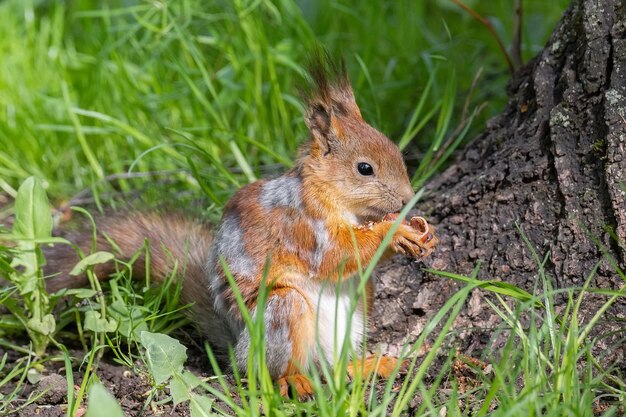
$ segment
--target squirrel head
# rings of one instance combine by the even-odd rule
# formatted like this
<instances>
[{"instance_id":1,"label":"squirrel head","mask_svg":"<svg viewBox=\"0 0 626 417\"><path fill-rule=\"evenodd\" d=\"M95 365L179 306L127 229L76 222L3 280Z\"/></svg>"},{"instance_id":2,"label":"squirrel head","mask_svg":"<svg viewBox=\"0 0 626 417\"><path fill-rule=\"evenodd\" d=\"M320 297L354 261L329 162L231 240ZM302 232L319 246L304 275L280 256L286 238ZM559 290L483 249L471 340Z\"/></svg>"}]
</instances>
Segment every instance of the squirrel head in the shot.
<instances>
[{"instance_id":1,"label":"squirrel head","mask_svg":"<svg viewBox=\"0 0 626 417\"><path fill-rule=\"evenodd\" d=\"M301 149L299 165L303 172L303 176L316 182L324 194L323 198L330 200L333 207L340 211L341 216L353 223L363 223L369 221L380 221L385 214L399 211L414 195L402 156L397 146L383 134L365 122L357 105L343 59L340 65L332 62L327 53L318 53L313 58L309 69L313 83L306 97L307 106L305 120L311 134L311 141Z\"/></svg>"}]
</instances>

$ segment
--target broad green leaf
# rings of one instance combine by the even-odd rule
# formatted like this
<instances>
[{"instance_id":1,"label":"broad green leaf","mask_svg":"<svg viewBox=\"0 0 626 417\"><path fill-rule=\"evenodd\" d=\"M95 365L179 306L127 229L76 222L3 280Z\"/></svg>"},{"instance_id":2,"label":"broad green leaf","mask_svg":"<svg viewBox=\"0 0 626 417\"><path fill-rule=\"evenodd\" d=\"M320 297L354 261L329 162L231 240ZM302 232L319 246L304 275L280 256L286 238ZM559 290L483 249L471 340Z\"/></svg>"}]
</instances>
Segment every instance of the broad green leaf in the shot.
<instances>
[{"instance_id":1,"label":"broad green leaf","mask_svg":"<svg viewBox=\"0 0 626 417\"><path fill-rule=\"evenodd\" d=\"M89 392L88 408L84 417L125 417L122 409L114 397L106 389L101 383L94 383Z\"/></svg>"},{"instance_id":2,"label":"broad green leaf","mask_svg":"<svg viewBox=\"0 0 626 417\"><path fill-rule=\"evenodd\" d=\"M15 222L13 228L13 233L18 236L28 239L45 238L50 237L52 229L52 217L48 199L41 183L36 177L28 177L19 188L15 203Z\"/></svg>"},{"instance_id":3,"label":"broad green leaf","mask_svg":"<svg viewBox=\"0 0 626 417\"><path fill-rule=\"evenodd\" d=\"M44 258L35 241L43 239L50 239L52 228L52 219L50 207L46 194L40 181L33 177L29 177L22 184L18 190L15 203L15 222L13 226L13 234L17 241L20 250L12 260L11 267L20 269L21 273L14 275L12 280L18 288L21 295L25 295L37 290L40 283L37 275ZM46 327L44 322L32 323L37 328L42 329Z\"/></svg>"},{"instance_id":4,"label":"broad green leaf","mask_svg":"<svg viewBox=\"0 0 626 417\"><path fill-rule=\"evenodd\" d=\"M190 399L190 393L187 386L181 378L175 377L171 379L169 386L170 390L170 395L172 396L173 404L176 405L182 402L186 401Z\"/></svg>"},{"instance_id":5,"label":"broad green leaf","mask_svg":"<svg viewBox=\"0 0 626 417\"><path fill-rule=\"evenodd\" d=\"M211 412L214 400L210 398L196 394L192 394L192 398L190 404L191 417L212 417L217 415Z\"/></svg>"},{"instance_id":6,"label":"broad green leaf","mask_svg":"<svg viewBox=\"0 0 626 417\"><path fill-rule=\"evenodd\" d=\"M188 371L184 371L181 375L176 375L171 379L170 384L170 394L172 395L173 401L175 405L187 400L191 400L193 393L193 389L199 385L201 381L200 382L199 378L192 373Z\"/></svg>"},{"instance_id":7,"label":"broad green leaf","mask_svg":"<svg viewBox=\"0 0 626 417\"><path fill-rule=\"evenodd\" d=\"M108 333L113 332L117 329L117 321L113 319L108 319L102 318L100 312L94 310L90 310L85 313L84 329L96 332L104 332Z\"/></svg>"},{"instance_id":8,"label":"broad green leaf","mask_svg":"<svg viewBox=\"0 0 626 417\"><path fill-rule=\"evenodd\" d=\"M44 335L48 335L54 332L56 326L56 322L54 316L50 314L47 314L40 320L36 318L31 318L27 323L28 327L33 330Z\"/></svg>"},{"instance_id":9,"label":"broad green leaf","mask_svg":"<svg viewBox=\"0 0 626 417\"><path fill-rule=\"evenodd\" d=\"M105 263L113 259L114 255L108 252L99 251L89 255L76 264L70 273L70 275L80 275L86 270L88 266L100 264Z\"/></svg>"},{"instance_id":10,"label":"broad green leaf","mask_svg":"<svg viewBox=\"0 0 626 417\"><path fill-rule=\"evenodd\" d=\"M141 343L146 350L147 364L150 371L156 383L160 384L165 382L174 375L182 372L184 364L187 358L186 352L186 348L175 339L169 336L163 334L144 331L141 334Z\"/></svg>"}]
</instances>

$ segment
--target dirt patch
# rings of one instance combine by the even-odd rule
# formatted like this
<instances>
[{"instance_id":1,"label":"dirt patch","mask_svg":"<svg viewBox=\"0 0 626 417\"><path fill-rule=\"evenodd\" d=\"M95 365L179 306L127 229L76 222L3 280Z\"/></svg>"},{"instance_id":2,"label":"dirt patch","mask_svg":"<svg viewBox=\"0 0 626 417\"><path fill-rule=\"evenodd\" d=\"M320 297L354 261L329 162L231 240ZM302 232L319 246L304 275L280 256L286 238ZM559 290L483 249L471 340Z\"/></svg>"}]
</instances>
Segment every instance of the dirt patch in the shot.
<instances>
[{"instance_id":1,"label":"dirt patch","mask_svg":"<svg viewBox=\"0 0 626 417\"><path fill-rule=\"evenodd\" d=\"M160 406L156 405L161 396L150 397L152 391L150 382L146 373L135 373L125 366L114 364L110 358L105 358L99 363L96 374L107 390L117 398L125 414L131 416L139 415L146 416L166 415L179 416L189 416L189 408L181 404L175 408L170 404ZM25 382L19 398L12 402L9 412L19 410L18 414L25 417L38 416L46 416L50 417L65 416L67 412L68 390L66 372L63 362L47 361L41 380L35 384ZM73 391L77 394L84 375L84 368L73 371L74 382ZM14 388L14 384L6 384L2 389L2 394L6 395ZM83 353L75 350L70 352L73 358L82 358ZM78 415L85 411L85 404L79 407ZM24 403L33 402L22 409ZM53 357L56 352L50 352Z\"/></svg>"},{"instance_id":2,"label":"dirt patch","mask_svg":"<svg viewBox=\"0 0 626 417\"><path fill-rule=\"evenodd\" d=\"M134 364L135 372L127 366L115 363L113 357L106 355L97 365L96 375L109 392L116 398L126 416L140 416L144 417L159 416L190 417L190 411L187 402L174 406L169 399L169 393L167 389L154 390L148 372L139 360ZM65 368L63 361L48 361L39 382L33 384L25 380L18 398L11 403L11 407L7 410L9 414L14 413L22 417L54 417L67 415L68 388ZM211 376L209 364L203 352L190 347L188 351L189 357L185 368L201 378ZM77 395L84 376L84 366L80 366L84 353L78 350L71 350L70 354L77 361L73 373L74 382L73 391ZM0 394L6 395L15 388L15 381L0 388ZM216 399L214 407L229 410L228 406ZM87 401L78 408L77 417L86 411ZM236 386L232 376L227 376L225 381L232 387ZM221 390L218 382L206 382L217 390ZM60 352L50 351L50 357L60 356ZM12 360L16 360L19 356L11 353ZM0 349L0 356L5 353Z\"/></svg>"}]
</instances>

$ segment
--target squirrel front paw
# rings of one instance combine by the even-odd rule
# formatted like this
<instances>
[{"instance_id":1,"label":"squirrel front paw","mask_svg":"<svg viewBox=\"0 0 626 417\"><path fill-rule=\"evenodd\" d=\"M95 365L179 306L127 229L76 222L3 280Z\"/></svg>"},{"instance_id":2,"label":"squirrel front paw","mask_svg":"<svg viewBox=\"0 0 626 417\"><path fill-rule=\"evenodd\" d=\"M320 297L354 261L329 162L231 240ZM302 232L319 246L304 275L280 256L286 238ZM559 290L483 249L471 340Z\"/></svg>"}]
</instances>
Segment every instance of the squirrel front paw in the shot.
<instances>
[{"instance_id":1,"label":"squirrel front paw","mask_svg":"<svg viewBox=\"0 0 626 417\"><path fill-rule=\"evenodd\" d=\"M391 247L395 252L400 253L417 258L423 258L429 256L433 251L438 243L438 240L434 233L435 231L434 227L428 224L426 220L422 217L417 216L411 218L409 222L405 220L400 224L398 229L392 238ZM397 214L393 213L385 216L384 221L395 221Z\"/></svg>"}]
</instances>

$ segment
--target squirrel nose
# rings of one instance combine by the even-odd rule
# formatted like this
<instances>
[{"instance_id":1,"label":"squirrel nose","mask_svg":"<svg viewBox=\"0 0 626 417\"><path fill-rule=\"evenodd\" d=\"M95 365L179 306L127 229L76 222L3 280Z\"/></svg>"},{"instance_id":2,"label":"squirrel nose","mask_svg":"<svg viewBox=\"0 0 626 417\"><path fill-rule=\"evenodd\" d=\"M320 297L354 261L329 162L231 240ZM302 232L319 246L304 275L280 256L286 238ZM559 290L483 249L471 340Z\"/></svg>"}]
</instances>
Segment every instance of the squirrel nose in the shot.
<instances>
[{"instance_id":1,"label":"squirrel nose","mask_svg":"<svg viewBox=\"0 0 626 417\"><path fill-rule=\"evenodd\" d=\"M407 185L402 191L402 205L404 206L413 198L415 194L411 186Z\"/></svg>"}]
</instances>

